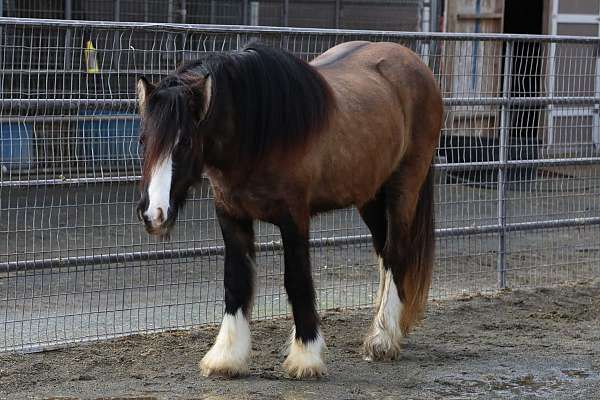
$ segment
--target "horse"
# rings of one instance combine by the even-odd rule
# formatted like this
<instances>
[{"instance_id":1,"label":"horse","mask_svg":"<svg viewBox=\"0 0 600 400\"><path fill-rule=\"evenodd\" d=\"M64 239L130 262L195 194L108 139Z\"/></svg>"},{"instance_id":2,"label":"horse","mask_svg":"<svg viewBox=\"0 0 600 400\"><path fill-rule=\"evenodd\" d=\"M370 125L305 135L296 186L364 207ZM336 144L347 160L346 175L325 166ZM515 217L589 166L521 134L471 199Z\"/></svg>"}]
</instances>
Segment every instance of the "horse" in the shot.
<instances>
[{"instance_id":1,"label":"horse","mask_svg":"<svg viewBox=\"0 0 600 400\"><path fill-rule=\"evenodd\" d=\"M431 71L413 51L395 43L352 41L335 46L308 63L284 51L252 41L238 51L205 54L197 60L185 63L155 85L140 76L136 88L141 123L140 140L143 162L137 215L151 235L168 235L185 200L189 188L207 174L214 194L214 203L225 246L224 272L225 310L214 344L198 364L202 375L233 377L247 374L251 347L250 324L254 284L255 250L253 222L260 219L280 228L284 257L284 284L293 313L294 325L283 366L291 378L320 377L327 373L322 354L326 346L319 324L309 254L309 225L311 216L321 212L355 206L371 233L374 250L379 260L379 284L374 319L364 341L363 352L366 360L390 360L398 357L402 339L423 314L431 281L434 246L434 184L432 161L439 141L443 109L440 91Z\"/></svg>"}]
</instances>

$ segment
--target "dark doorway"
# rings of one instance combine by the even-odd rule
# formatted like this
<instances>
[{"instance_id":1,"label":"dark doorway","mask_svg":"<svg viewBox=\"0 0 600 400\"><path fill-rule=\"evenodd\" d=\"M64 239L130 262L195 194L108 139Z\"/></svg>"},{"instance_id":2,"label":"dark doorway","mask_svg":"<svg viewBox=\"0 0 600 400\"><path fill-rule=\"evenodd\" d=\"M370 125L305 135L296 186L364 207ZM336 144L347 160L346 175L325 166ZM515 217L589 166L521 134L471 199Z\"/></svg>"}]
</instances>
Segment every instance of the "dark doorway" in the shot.
<instances>
[{"instance_id":1,"label":"dark doorway","mask_svg":"<svg viewBox=\"0 0 600 400\"><path fill-rule=\"evenodd\" d=\"M536 97L545 95L542 90L543 62L541 53L545 45L538 42L522 41L513 42L510 90L511 97ZM537 157L538 141L542 139L539 134L540 118L542 114L539 106L528 105L510 106L510 127L509 144L513 153L520 159L529 159ZM542 34L543 26L544 0L506 0L504 16L504 32L511 34Z\"/></svg>"}]
</instances>

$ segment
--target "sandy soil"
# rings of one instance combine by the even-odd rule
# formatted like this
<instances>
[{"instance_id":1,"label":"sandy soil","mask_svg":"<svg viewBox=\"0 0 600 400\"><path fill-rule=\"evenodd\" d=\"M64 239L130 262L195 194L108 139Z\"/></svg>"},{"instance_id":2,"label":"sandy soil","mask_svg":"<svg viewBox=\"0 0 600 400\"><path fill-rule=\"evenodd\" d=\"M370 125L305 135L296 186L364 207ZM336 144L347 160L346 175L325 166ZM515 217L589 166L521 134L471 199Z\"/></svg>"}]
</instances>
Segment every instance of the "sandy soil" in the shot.
<instances>
[{"instance_id":1,"label":"sandy soil","mask_svg":"<svg viewBox=\"0 0 600 400\"><path fill-rule=\"evenodd\" d=\"M296 381L288 379L281 367L284 356L282 350L292 322L286 319L252 323L253 347L250 376L235 380L202 378L196 365L216 334L215 327L148 335L139 335L42 353L0 355L0 398L54 398L219 399L441 399L549 398L572 399L599 399L600 393L600 279L593 282L529 291L505 291L495 296L476 296L430 303L425 320L406 341L402 358L394 362L372 363L361 360L360 345L372 316L372 310L331 311L323 314L323 331L328 344L327 359L329 373L326 378L315 381Z\"/></svg>"}]
</instances>

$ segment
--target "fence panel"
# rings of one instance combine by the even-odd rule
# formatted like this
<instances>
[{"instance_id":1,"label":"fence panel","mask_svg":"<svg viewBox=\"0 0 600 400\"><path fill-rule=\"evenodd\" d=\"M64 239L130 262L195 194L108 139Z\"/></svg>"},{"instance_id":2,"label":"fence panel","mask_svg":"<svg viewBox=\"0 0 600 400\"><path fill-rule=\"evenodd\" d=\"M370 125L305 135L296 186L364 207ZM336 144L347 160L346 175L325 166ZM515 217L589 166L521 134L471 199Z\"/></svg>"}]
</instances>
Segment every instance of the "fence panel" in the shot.
<instances>
[{"instance_id":1,"label":"fence panel","mask_svg":"<svg viewBox=\"0 0 600 400\"><path fill-rule=\"evenodd\" d=\"M436 169L437 237L436 263L431 297L437 299L468 293L493 292L499 288L547 285L600 276L600 160L597 113L600 100L598 88L589 84L596 76L599 39L583 38L342 31L296 29L21 20L0 19L0 138L1 144L0 217L0 351L39 349L54 345L218 322L222 314L223 246L207 182L194 189L169 243L148 236L134 214L140 165L137 143L138 118L135 107L135 81L142 73L155 82L182 63L203 53L235 50L254 37L308 60L339 43L355 39L403 43L421 55L433 70L442 88L446 110ZM371 305L378 277L368 231L355 211L347 209L320 215L311 222L311 252L320 309ZM253 313L255 318L270 318L289 312L282 283L282 255L279 234L272 225L258 223L257 297Z\"/></svg>"}]
</instances>

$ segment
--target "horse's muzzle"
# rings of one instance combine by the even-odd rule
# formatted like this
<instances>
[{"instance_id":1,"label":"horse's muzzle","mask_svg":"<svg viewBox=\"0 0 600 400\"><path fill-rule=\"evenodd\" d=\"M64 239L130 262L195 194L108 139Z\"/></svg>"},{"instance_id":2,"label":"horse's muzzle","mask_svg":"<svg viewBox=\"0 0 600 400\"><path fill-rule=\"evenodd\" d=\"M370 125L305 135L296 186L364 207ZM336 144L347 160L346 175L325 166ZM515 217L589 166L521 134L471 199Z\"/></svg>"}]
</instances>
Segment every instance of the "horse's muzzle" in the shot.
<instances>
[{"instance_id":1,"label":"horse's muzzle","mask_svg":"<svg viewBox=\"0 0 600 400\"><path fill-rule=\"evenodd\" d=\"M143 196L139 202L136 211L137 217L140 222L144 223L147 232L152 235L163 236L167 236L174 225L174 216L170 208L166 213L162 208L158 208L152 213L155 218L151 220L148 215L148 204L147 197Z\"/></svg>"}]
</instances>

